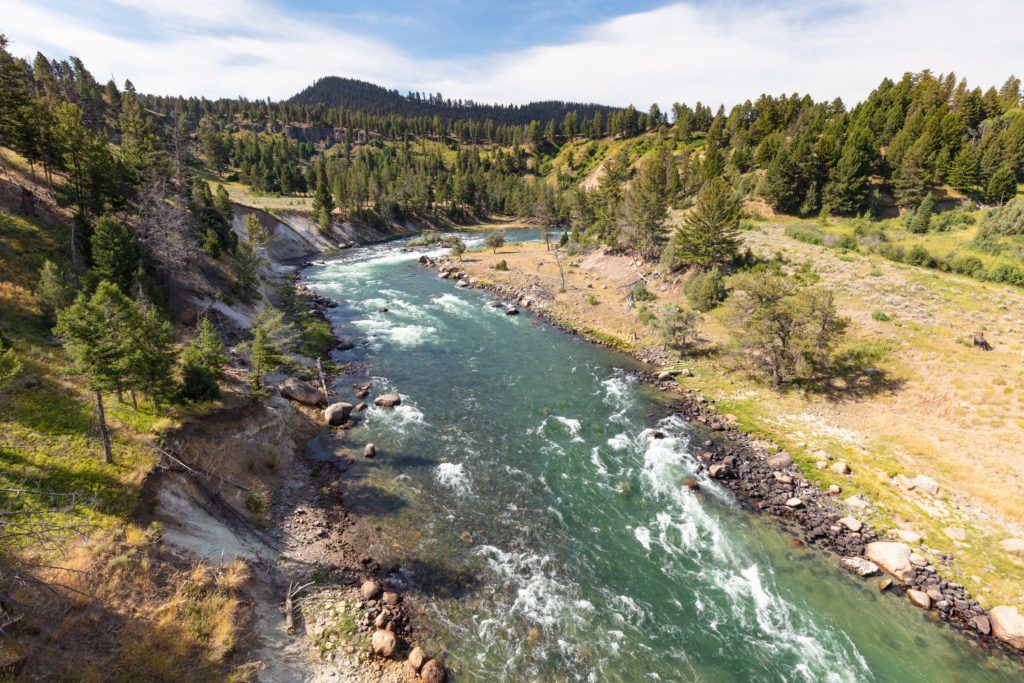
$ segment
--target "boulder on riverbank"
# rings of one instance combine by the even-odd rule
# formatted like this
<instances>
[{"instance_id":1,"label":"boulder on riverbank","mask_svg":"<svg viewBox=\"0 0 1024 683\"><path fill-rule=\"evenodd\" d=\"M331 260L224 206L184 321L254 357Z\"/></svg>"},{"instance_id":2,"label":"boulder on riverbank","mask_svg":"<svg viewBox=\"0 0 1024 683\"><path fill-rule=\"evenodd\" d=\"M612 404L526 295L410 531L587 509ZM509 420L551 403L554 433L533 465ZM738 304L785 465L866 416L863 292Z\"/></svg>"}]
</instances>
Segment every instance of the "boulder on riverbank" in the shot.
<instances>
[{"instance_id":1,"label":"boulder on riverbank","mask_svg":"<svg viewBox=\"0 0 1024 683\"><path fill-rule=\"evenodd\" d=\"M437 659L432 659L424 664L421 670L421 678L424 683L443 683L446 677L444 668Z\"/></svg>"},{"instance_id":2,"label":"boulder on riverbank","mask_svg":"<svg viewBox=\"0 0 1024 683\"><path fill-rule=\"evenodd\" d=\"M383 657L388 658L393 656L398 648L397 638L393 632L385 630L376 630L373 634L371 640L371 646L374 654Z\"/></svg>"},{"instance_id":3,"label":"boulder on riverbank","mask_svg":"<svg viewBox=\"0 0 1024 683\"><path fill-rule=\"evenodd\" d=\"M910 559L911 553L910 547L904 543L879 541L866 544L864 551L865 557L901 581L908 582L915 576L915 568Z\"/></svg>"},{"instance_id":4,"label":"boulder on riverbank","mask_svg":"<svg viewBox=\"0 0 1024 683\"><path fill-rule=\"evenodd\" d=\"M294 378L290 378L279 384L279 390L282 395L307 405L315 406L320 405L323 401L323 397L319 391L308 383Z\"/></svg>"},{"instance_id":5,"label":"boulder on riverbank","mask_svg":"<svg viewBox=\"0 0 1024 683\"><path fill-rule=\"evenodd\" d=\"M1017 606L998 606L992 608L987 615L991 626L992 635L1016 649L1024 651L1024 617L1019 612Z\"/></svg>"},{"instance_id":6,"label":"boulder on riverbank","mask_svg":"<svg viewBox=\"0 0 1024 683\"><path fill-rule=\"evenodd\" d=\"M931 599L928 594L922 591L914 589L907 589L907 596L911 603L920 608L926 610L930 609L931 605Z\"/></svg>"},{"instance_id":7,"label":"boulder on riverbank","mask_svg":"<svg viewBox=\"0 0 1024 683\"><path fill-rule=\"evenodd\" d=\"M344 424L348 419L353 409L353 405L345 402L339 402L327 406L324 410L324 419L329 425L334 426Z\"/></svg>"},{"instance_id":8,"label":"boulder on riverbank","mask_svg":"<svg viewBox=\"0 0 1024 683\"><path fill-rule=\"evenodd\" d=\"M389 394L384 394L378 397L373 401L375 406L389 408L395 407L401 404L401 398L398 393L387 393Z\"/></svg>"}]
</instances>

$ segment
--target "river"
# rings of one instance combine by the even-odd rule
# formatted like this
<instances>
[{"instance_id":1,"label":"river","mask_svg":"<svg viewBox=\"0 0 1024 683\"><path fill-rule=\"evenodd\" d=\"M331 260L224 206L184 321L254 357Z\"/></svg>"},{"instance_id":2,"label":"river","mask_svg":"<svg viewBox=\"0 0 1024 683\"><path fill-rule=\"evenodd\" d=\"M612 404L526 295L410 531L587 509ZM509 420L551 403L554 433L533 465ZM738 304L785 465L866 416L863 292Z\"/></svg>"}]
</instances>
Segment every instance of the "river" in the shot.
<instances>
[{"instance_id":1,"label":"river","mask_svg":"<svg viewBox=\"0 0 1024 683\"><path fill-rule=\"evenodd\" d=\"M337 360L358 362L378 386L399 391L404 403L394 411L371 407L349 438L355 446L374 441L380 455L373 461L360 460L345 474L348 499L360 514L376 518L375 557L398 566L389 579L423 604L428 652L440 653L458 681L582 680L587 681L1020 681L1021 672L1002 658L979 657L961 638L906 601L878 593L875 580L856 579L813 550L789 546L790 537L768 521L738 508L728 491L694 472L694 447L706 437L697 427L669 415L662 395L632 379L632 359L565 334L527 314L507 317L486 292L460 289L417 263L418 253L403 252L396 242L355 250L304 270L304 283L341 303L329 312L338 333L358 339L356 349L337 354ZM679 484L687 476L701 480L697 494ZM656 427L668 438L649 438Z\"/></svg>"}]
</instances>

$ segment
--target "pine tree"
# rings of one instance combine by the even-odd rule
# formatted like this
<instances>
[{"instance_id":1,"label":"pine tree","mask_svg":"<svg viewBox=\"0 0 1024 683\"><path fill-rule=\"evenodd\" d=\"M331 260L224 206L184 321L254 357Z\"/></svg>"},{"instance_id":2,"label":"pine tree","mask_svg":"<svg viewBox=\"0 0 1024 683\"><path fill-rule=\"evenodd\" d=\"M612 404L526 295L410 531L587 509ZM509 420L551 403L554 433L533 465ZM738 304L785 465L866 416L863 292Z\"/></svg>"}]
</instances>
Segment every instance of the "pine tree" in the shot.
<instances>
[{"instance_id":1,"label":"pine tree","mask_svg":"<svg viewBox=\"0 0 1024 683\"><path fill-rule=\"evenodd\" d=\"M253 245L257 247L266 247L269 241L269 232L255 213L249 213L245 219L245 224L247 240Z\"/></svg>"},{"instance_id":2,"label":"pine tree","mask_svg":"<svg viewBox=\"0 0 1024 683\"><path fill-rule=\"evenodd\" d=\"M37 297L41 311L51 321L55 320L56 312L71 303L71 290L65 273L53 261L46 260L40 270L39 281L37 291Z\"/></svg>"},{"instance_id":3,"label":"pine tree","mask_svg":"<svg viewBox=\"0 0 1024 683\"><path fill-rule=\"evenodd\" d=\"M829 180L823 189L822 202L833 211L840 214L849 215L859 213L865 205L869 192L868 176L870 168L869 146L870 142L865 131L858 129L852 133L845 143L838 161L829 174Z\"/></svg>"},{"instance_id":4,"label":"pine tree","mask_svg":"<svg viewBox=\"0 0 1024 683\"><path fill-rule=\"evenodd\" d=\"M918 205L930 189L932 174L929 167L927 146L923 137L907 150L893 176L897 204L904 207Z\"/></svg>"},{"instance_id":5,"label":"pine tree","mask_svg":"<svg viewBox=\"0 0 1024 683\"><path fill-rule=\"evenodd\" d=\"M156 307L150 304L134 307L134 328L131 332L130 371L128 387L146 392L158 411L162 402L170 397L174 389L173 370L175 365L177 354L174 344L175 339L170 323L162 317Z\"/></svg>"},{"instance_id":6,"label":"pine tree","mask_svg":"<svg viewBox=\"0 0 1024 683\"><path fill-rule=\"evenodd\" d=\"M295 333L292 327L284 321L283 312L268 307L261 310L254 322L253 329L253 340L251 346L251 362L254 373L254 384L257 388L261 387L262 378L265 373L277 369L286 363L284 352L289 343L294 340Z\"/></svg>"},{"instance_id":7,"label":"pine tree","mask_svg":"<svg viewBox=\"0 0 1024 683\"><path fill-rule=\"evenodd\" d=\"M629 241L639 252L645 260L653 260L657 258L668 237L667 219L670 198L668 194L669 175L676 173L670 157L663 149L644 162L627 195L624 206L624 215Z\"/></svg>"},{"instance_id":8,"label":"pine tree","mask_svg":"<svg viewBox=\"0 0 1024 683\"><path fill-rule=\"evenodd\" d=\"M22 365L17 357L13 348L5 348L0 342L0 391L7 387L18 375L22 369Z\"/></svg>"},{"instance_id":9,"label":"pine tree","mask_svg":"<svg viewBox=\"0 0 1024 683\"><path fill-rule=\"evenodd\" d=\"M979 155L975 145L968 143L963 145L955 157L950 167L947 178L953 187L963 192L971 191L976 187L979 181Z\"/></svg>"},{"instance_id":10,"label":"pine tree","mask_svg":"<svg viewBox=\"0 0 1024 683\"><path fill-rule=\"evenodd\" d=\"M1013 169L1007 165L1003 165L990 177L986 187L986 201L993 204L1001 204L1012 198L1016 194L1017 186L1016 178Z\"/></svg>"},{"instance_id":11,"label":"pine tree","mask_svg":"<svg viewBox=\"0 0 1024 683\"><path fill-rule=\"evenodd\" d=\"M126 295L131 293L139 263L139 252L137 242L125 225L109 217L103 216L97 223L91 239L91 246L93 266L90 273L96 283L103 280L114 284Z\"/></svg>"},{"instance_id":12,"label":"pine tree","mask_svg":"<svg viewBox=\"0 0 1024 683\"><path fill-rule=\"evenodd\" d=\"M99 283L93 295L88 298L81 293L72 305L58 312L55 331L72 360L76 372L85 376L88 387L94 393L97 415L104 452L104 462L110 464L113 460L109 431L106 422L103 400L103 392L122 389L127 383L132 355L132 346L135 340L131 329L139 322L131 301L126 298L114 284L104 281Z\"/></svg>"},{"instance_id":13,"label":"pine tree","mask_svg":"<svg viewBox=\"0 0 1024 683\"><path fill-rule=\"evenodd\" d=\"M235 253L236 273L238 281L238 287L244 300L250 302L260 294L260 270L263 264L263 260L257 253L252 243L247 241L237 245Z\"/></svg>"},{"instance_id":14,"label":"pine tree","mask_svg":"<svg viewBox=\"0 0 1024 683\"><path fill-rule=\"evenodd\" d=\"M741 210L739 199L724 179L716 178L703 189L698 196L695 208L683 218L683 222L673 239L673 266L694 265L704 268L728 263L737 255L740 242L739 231L739 221Z\"/></svg>"},{"instance_id":15,"label":"pine tree","mask_svg":"<svg viewBox=\"0 0 1024 683\"><path fill-rule=\"evenodd\" d=\"M924 233L928 231L934 211L934 198L930 191L924 198L914 214L910 224L911 231L915 233Z\"/></svg>"},{"instance_id":16,"label":"pine tree","mask_svg":"<svg viewBox=\"0 0 1024 683\"><path fill-rule=\"evenodd\" d=\"M190 364L204 368L216 377L220 377L227 363L227 359L224 352L224 344L208 318L203 318L200 322L197 329L197 338L182 351L181 360L183 365Z\"/></svg>"}]
</instances>

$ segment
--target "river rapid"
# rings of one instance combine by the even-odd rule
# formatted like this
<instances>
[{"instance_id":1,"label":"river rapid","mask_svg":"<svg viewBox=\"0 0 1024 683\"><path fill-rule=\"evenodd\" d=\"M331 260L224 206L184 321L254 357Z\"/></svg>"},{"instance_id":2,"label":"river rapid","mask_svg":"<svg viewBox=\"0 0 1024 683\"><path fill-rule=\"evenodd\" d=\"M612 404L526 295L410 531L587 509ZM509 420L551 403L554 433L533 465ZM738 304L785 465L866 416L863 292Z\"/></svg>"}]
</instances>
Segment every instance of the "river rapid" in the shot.
<instances>
[{"instance_id":1,"label":"river rapid","mask_svg":"<svg viewBox=\"0 0 1024 683\"><path fill-rule=\"evenodd\" d=\"M695 448L706 436L698 427L671 415L662 395L633 379L634 360L556 330L528 314L507 316L484 291L458 289L417 263L418 256L394 242L350 251L304 270L304 283L341 304L328 312L337 333L357 340L356 349L336 353L336 361L356 361L377 386L399 391L404 403L393 411L371 407L349 437L354 445L375 442L379 455L373 462L360 460L345 474L348 501L377 528L373 557L397 568L388 579L422 603L428 652L440 653L458 681L1017 681L1023 673L1003 659L980 656L956 635L904 601L878 593L875 581L854 578L812 549L789 547L789 537L769 521L738 508L729 492L695 471ZM688 476L700 480L699 493L679 485ZM535 233L512 233L512 239L535 238ZM654 428L667 434L665 439L650 438ZM470 246L482 238L466 234Z\"/></svg>"}]
</instances>

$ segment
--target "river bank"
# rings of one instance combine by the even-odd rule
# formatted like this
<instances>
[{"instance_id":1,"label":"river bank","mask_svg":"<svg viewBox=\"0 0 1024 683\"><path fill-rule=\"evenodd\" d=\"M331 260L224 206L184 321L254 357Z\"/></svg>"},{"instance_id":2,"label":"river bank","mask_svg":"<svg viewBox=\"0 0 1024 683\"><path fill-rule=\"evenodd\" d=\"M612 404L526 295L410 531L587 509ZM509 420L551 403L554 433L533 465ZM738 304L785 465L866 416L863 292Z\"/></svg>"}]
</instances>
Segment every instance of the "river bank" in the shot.
<instances>
[{"instance_id":1,"label":"river bank","mask_svg":"<svg viewBox=\"0 0 1024 683\"><path fill-rule=\"evenodd\" d=\"M1000 651L1019 659L1020 637L1017 609L1005 605L988 611L965 587L947 576L952 556L922 547L920 537L896 536L889 540L867 521L874 503L860 494L843 498L843 486L809 479L790 455L771 442L753 437L737 427L737 416L721 411L698 391L682 388L675 378L694 374L688 370L649 375L647 379L662 389L679 393L678 412L684 417L707 425L709 437L698 454L708 475L729 487L749 507L763 512L803 537L803 541L836 554L845 568L861 576L888 575L877 583L879 589L906 596L930 617L947 622L985 652ZM548 254L542 246L519 247L528 256L516 262L523 270L501 271L492 268L505 255L476 253L465 260L421 258L421 263L437 270L442 278L455 280L456 286L485 288L505 300L508 314L525 307L560 328L600 344L626 351L644 362L666 363L669 359L663 349L641 344L631 315L615 316L609 321L579 313L579 309L559 304L556 292L565 281L563 268L542 270L542 256ZM840 476L851 473L847 462L822 455L825 469ZM596 278L586 289L608 289L616 284ZM686 481L684 485L699 488L697 481Z\"/></svg>"}]
</instances>

